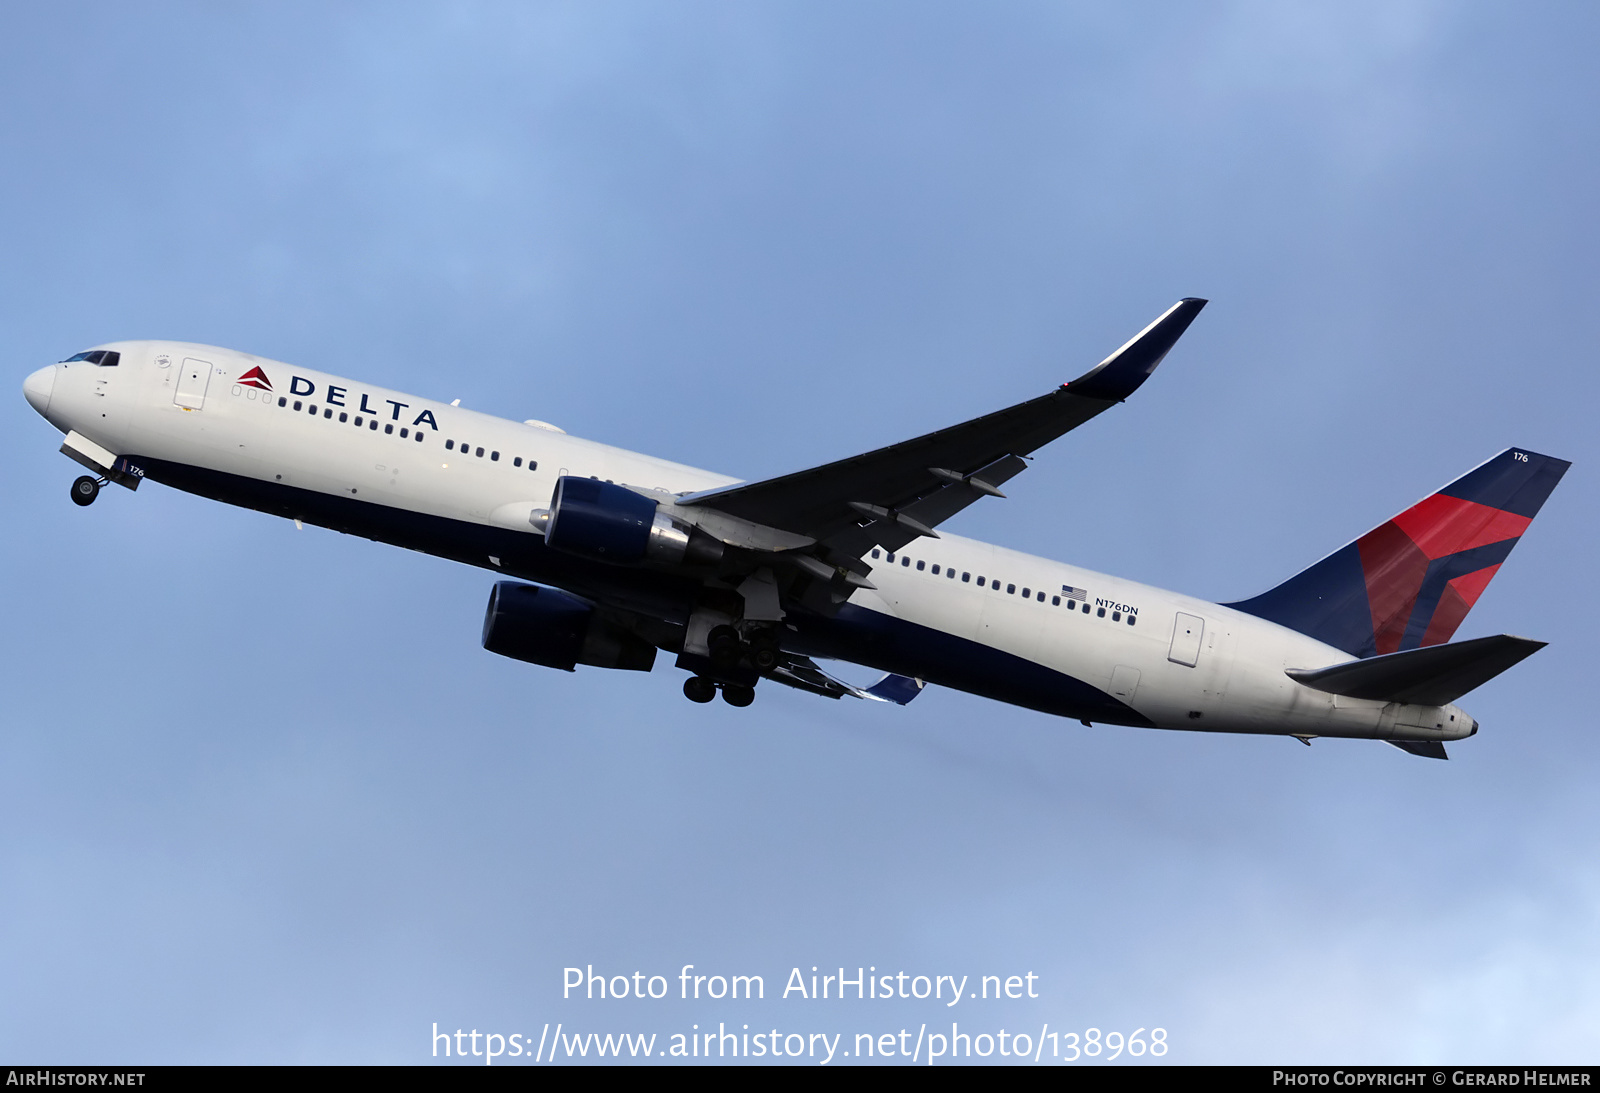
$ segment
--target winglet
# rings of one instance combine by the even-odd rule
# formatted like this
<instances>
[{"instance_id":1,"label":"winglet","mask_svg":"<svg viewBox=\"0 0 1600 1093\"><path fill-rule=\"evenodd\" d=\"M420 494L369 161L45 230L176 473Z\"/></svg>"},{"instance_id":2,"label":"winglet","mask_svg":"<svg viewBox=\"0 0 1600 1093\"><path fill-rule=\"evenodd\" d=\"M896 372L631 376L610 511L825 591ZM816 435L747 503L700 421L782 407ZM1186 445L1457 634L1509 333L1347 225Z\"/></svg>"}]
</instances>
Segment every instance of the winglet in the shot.
<instances>
[{"instance_id":1,"label":"winglet","mask_svg":"<svg viewBox=\"0 0 1600 1093\"><path fill-rule=\"evenodd\" d=\"M906 705L920 694L925 685L922 680L890 673L877 683L865 690L865 695L871 698L900 705Z\"/></svg>"},{"instance_id":2,"label":"winglet","mask_svg":"<svg viewBox=\"0 0 1600 1093\"><path fill-rule=\"evenodd\" d=\"M1064 386L1072 395L1109 401L1122 401L1134 392L1154 371L1208 301L1200 298L1186 298L1179 301L1127 343L1090 371Z\"/></svg>"}]
</instances>

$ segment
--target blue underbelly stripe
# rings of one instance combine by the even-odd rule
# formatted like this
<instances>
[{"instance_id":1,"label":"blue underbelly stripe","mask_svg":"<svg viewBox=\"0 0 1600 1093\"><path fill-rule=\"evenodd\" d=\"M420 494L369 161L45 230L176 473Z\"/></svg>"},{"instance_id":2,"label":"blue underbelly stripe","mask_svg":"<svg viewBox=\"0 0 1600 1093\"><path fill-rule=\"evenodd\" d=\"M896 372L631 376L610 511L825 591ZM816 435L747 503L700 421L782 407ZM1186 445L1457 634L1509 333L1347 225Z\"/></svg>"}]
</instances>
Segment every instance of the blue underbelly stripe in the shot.
<instances>
[{"instance_id":1,"label":"blue underbelly stripe","mask_svg":"<svg viewBox=\"0 0 1600 1093\"><path fill-rule=\"evenodd\" d=\"M683 625L698 582L645 569L597 563L546 548L542 536L459 520L148 457L134 456L149 478L185 492L434 555L645 612ZM845 660L1046 713L1108 724L1155 727L1146 717L1092 685L1029 660L974 641L847 603L833 619L793 611L788 617L798 630L784 647L806 655Z\"/></svg>"}]
</instances>

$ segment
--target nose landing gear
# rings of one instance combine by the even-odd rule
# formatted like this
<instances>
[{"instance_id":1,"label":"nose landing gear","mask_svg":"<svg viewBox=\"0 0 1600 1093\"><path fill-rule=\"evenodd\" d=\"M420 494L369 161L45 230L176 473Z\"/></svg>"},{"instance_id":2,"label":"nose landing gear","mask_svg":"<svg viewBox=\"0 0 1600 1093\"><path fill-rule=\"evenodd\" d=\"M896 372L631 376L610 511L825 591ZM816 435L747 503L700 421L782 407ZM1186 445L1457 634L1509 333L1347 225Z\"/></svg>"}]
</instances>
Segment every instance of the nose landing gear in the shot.
<instances>
[{"instance_id":1,"label":"nose landing gear","mask_svg":"<svg viewBox=\"0 0 1600 1093\"><path fill-rule=\"evenodd\" d=\"M97 498L100 488L107 480L85 475L77 478L71 486L71 497L74 503L80 506L89 506Z\"/></svg>"}]
</instances>

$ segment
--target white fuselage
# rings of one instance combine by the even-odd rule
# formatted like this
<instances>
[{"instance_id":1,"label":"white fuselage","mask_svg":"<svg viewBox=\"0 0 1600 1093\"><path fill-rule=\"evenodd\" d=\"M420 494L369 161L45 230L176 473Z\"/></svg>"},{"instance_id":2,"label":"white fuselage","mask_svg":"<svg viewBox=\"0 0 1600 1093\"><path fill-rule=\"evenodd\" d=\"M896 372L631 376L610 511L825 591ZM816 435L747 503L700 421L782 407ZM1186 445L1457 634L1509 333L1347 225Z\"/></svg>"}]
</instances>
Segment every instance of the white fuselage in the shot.
<instances>
[{"instance_id":1,"label":"white fuselage","mask_svg":"<svg viewBox=\"0 0 1600 1093\"><path fill-rule=\"evenodd\" d=\"M558 476L571 474L682 494L727 485L737 479L571 436L548 426L521 423L327 374L214 347L172 342L140 341L107 344L121 355L117 368L74 361L35 373L26 386L30 401L60 430L79 434L113 454L196 468L254 482L361 501L408 513L537 536L528 515L548 505ZM901 554L869 557L875 589L856 591L853 606L1018 658L1095 687L1162 728L1299 735L1448 740L1471 735L1475 722L1455 706L1422 707L1335 696L1295 682L1284 672L1348 661L1349 655L1297 632L1217 604L946 533L914 542ZM258 369L270 391L239 381ZM462 558L495 570L499 558ZM981 693L1004 697L1001 683Z\"/></svg>"}]
</instances>

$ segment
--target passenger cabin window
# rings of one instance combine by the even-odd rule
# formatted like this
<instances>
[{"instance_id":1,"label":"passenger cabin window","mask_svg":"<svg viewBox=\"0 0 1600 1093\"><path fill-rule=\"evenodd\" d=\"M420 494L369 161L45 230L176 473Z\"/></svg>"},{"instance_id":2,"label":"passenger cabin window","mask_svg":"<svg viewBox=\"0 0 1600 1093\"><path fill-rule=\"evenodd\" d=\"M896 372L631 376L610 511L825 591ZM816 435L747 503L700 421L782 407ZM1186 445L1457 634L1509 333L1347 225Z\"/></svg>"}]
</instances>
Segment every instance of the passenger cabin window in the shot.
<instances>
[{"instance_id":1,"label":"passenger cabin window","mask_svg":"<svg viewBox=\"0 0 1600 1093\"><path fill-rule=\"evenodd\" d=\"M922 560L918 560L916 563L916 569L919 571L923 571L925 568L925 562Z\"/></svg>"},{"instance_id":2,"label":"passenger cabin window","mask_svg":"<svg viewBox=\"0 0 1600 1093\"><path fill-rule=\"evenodd\" d=\"M522 457L518 456L513 459L513 466L520 468L522 465Z\"/></svg>"},{"instance_id":3,"label":"passenger cabin window","mask_svg":"<svg viewBox=\"0 0 1600 1093\"><path fill-rule=\"evenodd\" d=\"M453 450L454 446L454 441L451 439L447 439L445 443L445 447L447 451Z\"/></svg>"}]
</instances>

